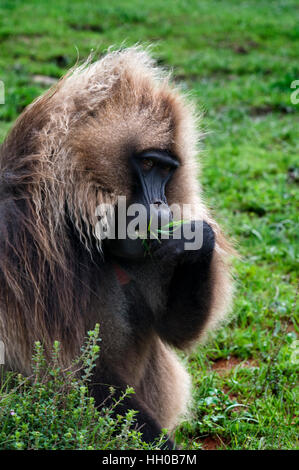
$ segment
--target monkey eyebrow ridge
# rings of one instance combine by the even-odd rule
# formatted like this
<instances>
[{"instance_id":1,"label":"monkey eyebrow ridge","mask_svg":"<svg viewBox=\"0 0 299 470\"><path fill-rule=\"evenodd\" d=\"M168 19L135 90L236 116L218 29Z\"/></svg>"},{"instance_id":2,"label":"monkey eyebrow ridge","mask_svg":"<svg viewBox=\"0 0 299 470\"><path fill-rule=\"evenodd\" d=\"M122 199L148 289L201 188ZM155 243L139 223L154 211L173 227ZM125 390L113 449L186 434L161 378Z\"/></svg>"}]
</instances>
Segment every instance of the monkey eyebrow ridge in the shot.
<instances>
[{"instance_id":1,"label":"monkey eyebrow ridge","mask_svg":"<svg viewBox=\"0 0 299 470\"><path fill-rule=\"evenodd\" d=\"M149 158L153 160L161 161L162 160L165 165L169 165L175 168L179 167L180 165L179 161L171 154L168 152L164 150L154 149L151 149L141 152L136 155L136 158Z\"/></svg>"}]
</instances>

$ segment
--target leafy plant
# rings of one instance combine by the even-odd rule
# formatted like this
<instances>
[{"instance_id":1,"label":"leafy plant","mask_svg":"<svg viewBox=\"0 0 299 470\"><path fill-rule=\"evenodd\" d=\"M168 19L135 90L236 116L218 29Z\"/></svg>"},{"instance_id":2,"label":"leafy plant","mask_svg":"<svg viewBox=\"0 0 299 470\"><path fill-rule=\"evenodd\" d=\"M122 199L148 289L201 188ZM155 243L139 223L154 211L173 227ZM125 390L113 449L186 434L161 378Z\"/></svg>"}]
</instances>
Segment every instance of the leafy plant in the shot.
<instances>
[{"instance_id":1,"label":"leafy plant","mask_svg":"<svg viewBox=\"0 0 299 470\"><path fill-rule=\"evenodd\" d=\"M0 449L86 449L158 449L164 442L163 434L155 445L149 445L142 441L141 433L136 428L135 420L136 412L132 410L122 415L115 415L114 410L125 398L134 393L133 389L128 387L119 399L114 399L113 405L100 410L96 409L93 399L90 395L88 385L92 376L92 371L99 356L99 324L89 333L85 344L81 349L81 353L68 368L61 368L60 343L55 340L50 360L46 359L41 342L35 342L35 349L32 361L32 376L24 378L21 374L5 373L3 377L0 393ZM111 387L111 397L115 392Z\"/></svg>"}]
</instances>

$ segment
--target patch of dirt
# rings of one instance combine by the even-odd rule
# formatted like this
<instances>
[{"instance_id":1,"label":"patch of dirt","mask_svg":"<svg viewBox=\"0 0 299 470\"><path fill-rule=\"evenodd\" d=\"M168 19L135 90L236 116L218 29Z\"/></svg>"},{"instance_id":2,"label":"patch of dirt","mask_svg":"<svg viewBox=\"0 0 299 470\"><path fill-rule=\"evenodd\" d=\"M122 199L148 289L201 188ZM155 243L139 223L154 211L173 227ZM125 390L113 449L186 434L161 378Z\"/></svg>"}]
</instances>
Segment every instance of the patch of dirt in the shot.
<instances>
[{"instance_id":1,"label":"patch of dirt","mask_svg":"<svg viewBox=\"0 0 299 470\"><path fill-rule=\"evenodd\" d=\"M291 114L295 112L295 110L290 106L283 105L279 104L267 104L263 105L257 106L252 106L249 111L251 116L255 117L264 116L271 113Z\"/></svg>"},{"instance_id":2,"label":"patch of dirt","mask_svg":"<svg viewBox=\"0 0 299 470\"><path fill-rule=\"evenodd\" d=\"M68 25L74 30L77 31L87 31L100 32L100 33L104 31L104 29L102 25L98 24L86 24L72 23Z\"/></svg>"},{"instance_id":3,"label":"patch of dirt","mask_svg":"<svg viewBox=\"0 0 299 470\"><path fill-rule=\"evenodd\" d=\"M62 67L61 68L69 66L71 62L70 58L68 56L61 54L58 55L51 58L52 63L53 61L58 67Z\"/></svg>"},{"instance_id":4,"label":"patch of dirt","mask_svg":"<svg viewBox=\"0 0 299 470\"><path fill-rule=\"evenodd\" d=\"M231 401L232 402L240 403L240 401L237 395L233 393L231 393L228 387L224 386L222 389L223 393L227 395ZM247 408L247 404L245 408L245 406L235 406L231 408L230 407L230 412L235 412L239 413L244 412Z\"/></svg>"},{"instance_id":5,"label":"patch of dirt","mask_svg":"<svg viewBox=\"0 0 299 470\"><path fill-rule=\"evenodd\" d=\"M9 37L13 36L15 41L16 39L19 41L23 42L27 44L31 44L35 42L40 38L44 37L43 36L43 34L34 32L34 35L28 34L29 35L23 34L16 35L10 34L9 33Z\"/></svg>"},{"instance_id":6,"label":"patch of dirt","mask_svg":"<svg viewBox=\"0 0 299 470\"><path fill-rule=\"evenodd\" d=\"M203 450L217 450L218 448L225 447L225 443L226 444L219 436L207 436L207 437L200 439L200 441L202 445Z\"/></svg>"},{"instance_id":7,"label":"patch of dirt","mask_svg":"<svg viewBox=\"0 0 299 470\"><path fill-rule=\"evenodd\" d=\"M223 40L218 43L218 46L224 48L228 48L234 51L235 53L244 55L248 54L253 50L259 48L259 44L256 42L252 40L246 40L241 44L229 41L230 40Z\"/></svg>"},{"instance_id":8,"label":"patch of dirt","mask_svg":"<svg viewBox=\"0 0 299 470\"><path fill-rule=\"evenodd\" d=\"M179 83L183 81L190 82L197 82L199 79L199 75L197 74L178 74L174 79L174 81Z\"/></svg>"},{"instance_id":9,"label":"patch of dirt","mask_svg":"<svg viewBox=\"0 0 299 470\"><path fill-rule=\"evenodd\" d=\"M289 324L286 329L286 332L289 333L291 332L296 333L296 332L295 328L293 324Z\"/></svg>"},{"instance_id":10,"label":"patch of dirt","mask_svg":"<svg viewBox=\"0 0 299 470\"><path fill-rule=\"evenodd\" d=\"M233 401L238 401L238 396L230 392L230 390L228 386L224 385L222 388L223 393L228 396L229 396L230 400Z\"/></svg>"},{"instance_id":11,"label":"patch of dirt","mask_svg":"<svg viewBox=\"0 0 299 470\"><path fill-rule=\"evenodd\" d=\"M257 363L253 359L249 359L245 361L239 358L232 356L225 359L218 359L214 362L212 366L212 370L213 370L220 374L226 374L230 372L234 367L239 366L243 368L249 368L256 367Z\"/></svg>"},{"instance_id":12,"label":"patch of dirt","mask_svg":"<svg viewBox=\"0 0 299 470\"><path fill-rule=\"evenodd\" d=\"M58 80L52 77L48 76L39 75L35 75L33 76L32 77L32 81L35 83L40 84L46 86L51 86L56 83L57 83Z\"/></svg>"},{"instance_id":13,"label":"patch of dirt","mask_svg":"<svg viewBox=\"0 0 299 470\"><path fill-rule=\"evenodd\" d=\"M251 50L256 49L259 47L259 44L254 41L248 41L244 44L237 45L239 44L233 44L232 49L233 47L234 52L238 53L239 54L248 54Z\"/></svg>"}]
</instances>

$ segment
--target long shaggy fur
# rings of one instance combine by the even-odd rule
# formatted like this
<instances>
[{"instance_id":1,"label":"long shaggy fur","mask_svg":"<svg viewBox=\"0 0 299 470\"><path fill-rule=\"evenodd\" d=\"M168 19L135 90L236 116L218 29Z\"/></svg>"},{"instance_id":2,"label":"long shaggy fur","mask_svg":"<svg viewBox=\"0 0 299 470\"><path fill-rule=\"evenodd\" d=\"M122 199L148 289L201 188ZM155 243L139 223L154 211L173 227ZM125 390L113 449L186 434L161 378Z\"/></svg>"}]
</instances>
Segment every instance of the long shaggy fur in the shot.
<instances>
[{"instance_id":1,"label":"long shaggy fur","mask_svg":"<svg viewBox=\"0 0 299 470\"><path fill-rule=\"evenodd\" d=\"M99 203L115 203L118 194L130 197L132 183L127 161L132 153L154 148L169 151L176 155L181 164L167 190L168 203L191 204L190 218L207 220L215 231L217 244L213 262L215 289L212 308L206 329L213 327L225 316L231 295L231 284L226 262L228 246L217 225L205 207L197 179L198 169L196 160L198 135L196 130L198 122L193 107L170 82L169 76L156 67L149 55L139 47L110 53L96 63L90 60L72 70L52 88L28 107L19 118L3 144L0 153L0 335L5 344L7 367L29 374L33 342L40 339L48 352L55 340L61 341L65 366L69 363L81 344L87 329L100 322L103 345L101 360L115 366L143 397L149 408L159 410L157 418L163 426L172 427L185 409L188 396L189 378L174 354L158 337L153 337L141 347L134 335L128 318L122 312L126 310L126 301L110 267L105 265L105 258L93 233L96 222L95 209ZM159 284L153 296L145 287L146 296L156 312L159 307ZM152 371L153 379L145 378L145 370ZM154 291L154 280L150 279Z\"/></svg>"}]
</instances>

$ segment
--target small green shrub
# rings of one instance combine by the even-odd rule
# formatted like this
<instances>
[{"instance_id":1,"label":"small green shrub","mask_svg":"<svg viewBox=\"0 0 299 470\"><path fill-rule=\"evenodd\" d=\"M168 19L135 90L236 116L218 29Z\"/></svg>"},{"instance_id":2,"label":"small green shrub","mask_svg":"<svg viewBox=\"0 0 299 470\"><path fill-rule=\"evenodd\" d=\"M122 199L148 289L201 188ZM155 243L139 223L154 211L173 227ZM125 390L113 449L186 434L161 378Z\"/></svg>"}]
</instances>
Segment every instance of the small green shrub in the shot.
<instances>
[{"instance_id":1,"label":"small green shrub","mask_svg":"<svg viewBox=\"0 0 299 470\"><path fill-rule=\"evenodd\" d=\"M99 355L99 328L97 324L95 330L88 332L88 336L80 355L68 369L63 369L60 364L60 344L55 340L50 361L46 360L42 343L35 343L35 350L32 361L33 373L31 377L24 377L20 374L4 373L0 392L0 450L7 449L27 450L32 449L47 449L51 450L66 449L102 450L107 449L158 449L163 442L163 435L157 445L149 445L142 441L141 433L135 429L135 419L136 411L129 411L123 416L113 414L114 408L126 397L134 392L132 388L128 388L119 399L115 399L113 405L99 410L95 407L94 399L90 396L88 386L92 376L92 372ZM115 391L111 388L112 397Z\"/></svg>"}]
</instances>

